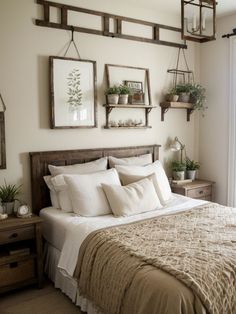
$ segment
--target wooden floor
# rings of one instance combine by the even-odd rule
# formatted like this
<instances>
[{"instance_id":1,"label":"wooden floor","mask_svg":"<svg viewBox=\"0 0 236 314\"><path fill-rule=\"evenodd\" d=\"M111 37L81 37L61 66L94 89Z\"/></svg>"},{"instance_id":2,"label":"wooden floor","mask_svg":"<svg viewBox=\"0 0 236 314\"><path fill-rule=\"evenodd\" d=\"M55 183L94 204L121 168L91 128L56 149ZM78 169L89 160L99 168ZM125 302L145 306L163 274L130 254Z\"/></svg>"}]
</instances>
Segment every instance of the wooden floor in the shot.
<instances>
[{"instance_id":1,"label":"wooden floor","mask_svg":"<svg viewBox=\"0 0 236 314\"><path fill-rule=\"evenodd\" d=\"M54 288L52 284L47 281L44 285L43 289L38 289L34 287L26 288L5 294L0 296L0 313L3 314L76 314L82 314L85 312L81 312L79 308L74 305L69 298L64 295L60 290Z\"/></svg>"}]
</instances>

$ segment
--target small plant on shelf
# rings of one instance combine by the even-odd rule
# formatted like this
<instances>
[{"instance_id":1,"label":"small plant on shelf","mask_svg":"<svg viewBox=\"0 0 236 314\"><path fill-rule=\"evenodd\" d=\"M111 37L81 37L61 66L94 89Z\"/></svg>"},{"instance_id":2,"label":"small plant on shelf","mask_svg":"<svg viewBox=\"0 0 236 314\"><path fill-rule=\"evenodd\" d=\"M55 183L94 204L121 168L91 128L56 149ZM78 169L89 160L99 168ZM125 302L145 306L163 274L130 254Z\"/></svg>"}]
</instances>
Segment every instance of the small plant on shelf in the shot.
<instances>
[{"instance_id":1,"label":"small plant on shelf","mask_svg":"<svg viewBox=\"0 0 236 314\"><path fill-rule=\"evenodd\" d=\"M107 101L107 104L118 104L119 99L120 89L118 86L114 85L113 86L106 89L105 93Z\"/></svg>"},{"instance_id":2,"label":"small plant on shelf","mask_svg":"<svg viewBox=\"0 0 236 314\"><path fill-rule=\"evenodd\" d=\"M192 84L188 83L186 84L180 84L176 85L175 90L176 94L179 95L179 102L183 102L188 103L190 101L190 97L191 93Z\"/></svg>"},{"instance_id":3,"label":"small plant on shelf","mask_svg":"<svg viewBox=\"0 0 236 314\"><path fill-rule=\"evenodd\" d=\"M173 87L166 95L166 101L171 102L177 102L179 98L179 95L178 95L175 87Z\"/></svg>"},{"instance_id":4,"label":"small plant on shelf","mask_svg":"<svg viewBox=\"0 0 236 314\"><path fill-rule=\"evenodd\" d=\"M131 92L130 88L126 85L120 85L119 88L119 104L127 104L128 102L128 96L129 96Z\"/></svg>"}]
</instances>

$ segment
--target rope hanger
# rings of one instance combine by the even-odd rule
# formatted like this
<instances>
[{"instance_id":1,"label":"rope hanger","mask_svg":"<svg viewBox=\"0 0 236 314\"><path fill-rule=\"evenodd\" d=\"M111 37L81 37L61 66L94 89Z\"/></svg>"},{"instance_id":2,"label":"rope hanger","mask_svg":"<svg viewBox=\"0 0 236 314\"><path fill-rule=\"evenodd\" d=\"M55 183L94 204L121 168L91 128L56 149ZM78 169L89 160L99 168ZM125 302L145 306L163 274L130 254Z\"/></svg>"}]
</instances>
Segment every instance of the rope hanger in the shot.
<instances>
[{"instance_id":1,"label":"rope hanger","mask_svg":"<svg viewBox=\"0 0 236 314\"><path fill-rule=\"evenodd\" d=\"M81 59L79 52L79 51L76 44L74 40L74 26L71 26L71 39L66 50L64 54L64 57L66 57L66 55L72 43L77 53L78 57L78 59Z\"/></svg>"}]
</instances>

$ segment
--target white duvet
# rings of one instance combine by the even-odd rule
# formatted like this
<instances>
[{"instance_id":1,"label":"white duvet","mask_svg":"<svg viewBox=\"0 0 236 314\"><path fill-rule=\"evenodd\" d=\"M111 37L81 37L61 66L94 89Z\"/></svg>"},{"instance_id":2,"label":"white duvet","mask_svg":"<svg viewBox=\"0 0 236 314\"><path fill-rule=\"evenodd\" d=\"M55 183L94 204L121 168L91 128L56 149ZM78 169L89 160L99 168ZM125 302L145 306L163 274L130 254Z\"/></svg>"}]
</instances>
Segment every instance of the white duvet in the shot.
<instances>
[{"instance_id":1,"label":"white duvet","mask_svg":"<svg viewBox=\"0 0 236 314\"><path fill-rule=\"evenodd\" d=\"M59 210L52 208L45 208L40 211L40 215L44 220L44 236L48 242L49 242L61 251L58 267L65 273L70 276L73 276L76 265L80 247L84 239L93 231L106 227L128 223L158 216L166 215L191 209L192 208L206 203L206 201L188 198L177 194L173 194L173 198L164 208L150 212L139 214L134 216L124 217L115 217L111 215L92 217L83 217L70 213L65 213Z\"/></svg>"}]
</instances>

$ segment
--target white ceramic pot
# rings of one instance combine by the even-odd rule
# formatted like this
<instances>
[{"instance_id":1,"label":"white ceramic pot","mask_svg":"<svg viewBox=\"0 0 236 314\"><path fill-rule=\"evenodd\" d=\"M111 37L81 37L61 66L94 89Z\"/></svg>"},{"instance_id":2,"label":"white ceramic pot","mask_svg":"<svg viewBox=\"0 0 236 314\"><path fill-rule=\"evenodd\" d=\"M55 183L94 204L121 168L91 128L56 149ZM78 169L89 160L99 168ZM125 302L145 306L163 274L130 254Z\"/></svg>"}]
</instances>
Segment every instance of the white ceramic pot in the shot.
<instances>
[{"instance_id":1,"label":"white ceramic pot","mask_svg":"<svg viewBox=\"0 0 236 314\"><path fill-rule=\"evenodd\" d=\"M174 180L184 180L185 178L185 171L173 171L173 176Z\"/></svg>"},{"instance_id":2,"label":"white ceramic pot","mask_svg":"<svg viewBox=\"0 0 236 314\"><path fill-rule=\"evenodd\" d=\"M108 95L107 96L107 104L118 104L119 99L119 95L117 94L110 94Z\"/></svg>"},{"instance_id":3,"label":"white ceramic pot","mask_svg":"<svg viewBox=\"0 0 236 314\"><path fill-rule=\"evenodd\" d=\"M187 178L190 179L195 180L196 176L196 170L188 170L187 173Z\"/></svg>"},{"instance_id":4,"label":"white ceramic pot","mask_svg":"<svg viewBox=\"0 0 236 314\"><path fill-rule=\"evenodd\" d=\"M117 103L122 104L127 104L128 102L128 94L120 94L119 97L119 102Z\"/></svg>"},{"instance_id":5,"label":"white ceramic pot","mask_svg":"<svg viewBox=\"0 0 236 314\"><path fill-rule=\"evenodd\" d=\"M190 93L180 93L178 101L181 102L188 103L190 100Z\"/></svg>"}]
</instances>

